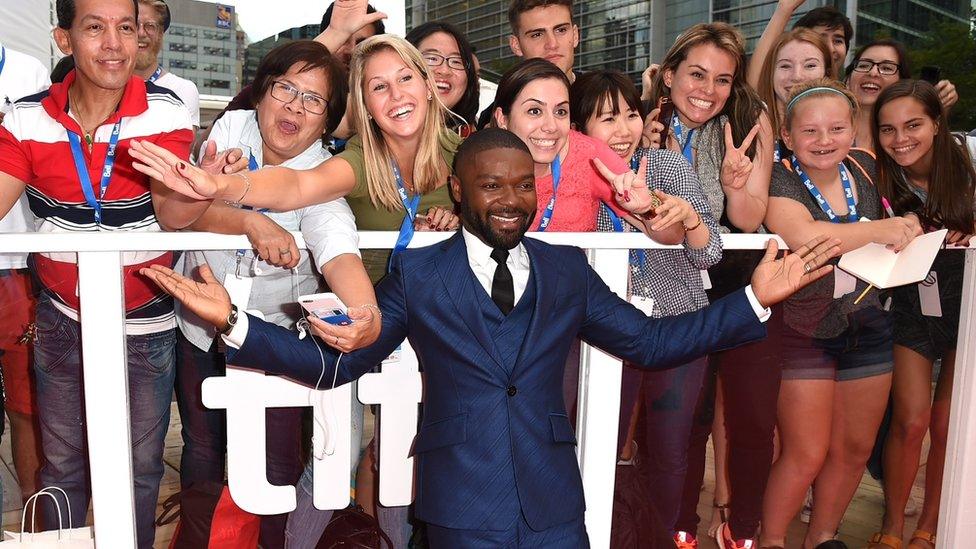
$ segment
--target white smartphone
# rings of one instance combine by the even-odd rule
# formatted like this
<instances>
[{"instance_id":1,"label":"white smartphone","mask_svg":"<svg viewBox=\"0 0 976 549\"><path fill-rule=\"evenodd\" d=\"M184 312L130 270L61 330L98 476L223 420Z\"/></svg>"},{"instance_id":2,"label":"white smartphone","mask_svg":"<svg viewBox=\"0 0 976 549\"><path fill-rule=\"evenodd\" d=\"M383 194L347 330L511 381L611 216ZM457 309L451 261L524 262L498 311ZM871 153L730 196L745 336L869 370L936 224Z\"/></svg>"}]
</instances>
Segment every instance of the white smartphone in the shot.
<instances>
[{"instance_id":1,"label":"white smartphone","mask_svg":"<svg viewBox=\"0 0 976 549\"><path fill-rule=\"evenodd\" d=\"M302 296L299 297L299 303L306 311L325 322L336 325L344 326L352 323L352 319L348 316L346 307L334 293L321 293Z\"/></svg>"}]
</instances>

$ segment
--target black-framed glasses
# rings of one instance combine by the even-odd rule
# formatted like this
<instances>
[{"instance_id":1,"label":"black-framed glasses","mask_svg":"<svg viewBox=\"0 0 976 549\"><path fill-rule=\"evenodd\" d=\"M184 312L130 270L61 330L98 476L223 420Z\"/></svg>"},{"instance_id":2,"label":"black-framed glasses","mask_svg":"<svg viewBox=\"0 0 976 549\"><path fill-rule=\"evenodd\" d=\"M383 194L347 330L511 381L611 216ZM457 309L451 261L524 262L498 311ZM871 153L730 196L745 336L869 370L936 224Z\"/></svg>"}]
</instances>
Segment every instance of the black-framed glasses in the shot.
<instances>
[{"instance_id":1,"label":"black-framed glasses","mask_svg":"<svg viewBox=\"0 0 976 549\"><path fill-rule=\"evenodd\" d=\"M288 104L295 100L300 95L302 99L302 105L305 111L311 114L324 114L328 105L328 100L318 95L307 92L302 92L290 84L280 81L274 81L271 88L271 96L275 99L283 103Z\"/></svg>"},{"instance_id":2,"label":"black-framed glasses","mask_svg":"<svg viewBox=\"0 0 976 549\"><path fill-rule=\"evenodd\" d=\"M899 64L889 61L876 62L866 59L862 59L857 61L853 68L854 71L864 73L868 73L876 66L880 75L887 76L891 76L896 74L899 72L900 68Z\"/></svg>"},{"instance_id":3,"label":"black-framed glasses","mask_svg":"<svg viewBox=\"0 0 976 549\"><path fill-rule=\"evenodd\" d=\"M448 57L435 53L424 53L423 57L427 65L431 67L441 66L446 61L449 68L456 70L466 70L466 65L464 59L458 56L452 57Z\"/></svg>"}]
</instances>

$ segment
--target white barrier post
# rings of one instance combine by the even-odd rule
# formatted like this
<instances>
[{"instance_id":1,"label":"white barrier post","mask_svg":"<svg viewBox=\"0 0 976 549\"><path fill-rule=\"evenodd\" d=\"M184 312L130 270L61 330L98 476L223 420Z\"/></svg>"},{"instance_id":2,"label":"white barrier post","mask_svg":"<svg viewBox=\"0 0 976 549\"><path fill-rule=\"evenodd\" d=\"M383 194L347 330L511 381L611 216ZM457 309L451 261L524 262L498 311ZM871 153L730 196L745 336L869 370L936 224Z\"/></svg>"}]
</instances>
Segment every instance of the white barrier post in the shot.
<instances>
[{"instance_id":1,"label":"white barrier post","mask_svg":"<svg viewBox=\"0 0 976 549\"><path fill-rule=\"evenodd\" d=\"M80 315L86 422L93 510L98 545L102 547L136 547L136 536L127 373L127 352L125 332L125 314L121 254L117 251L78 252L79 298L84 313ZM74 514L84 516L86 509L73 509Z\"/></svg>"},{"instance_id":2,"label":"white barrier post","mask_svg":"<svg viewBox=\"0 0 976 549\"><path fill-rule=\"evenodd\" d=\"M583 343L581 350L580 376L577 421L578 456L580 464L586 504L585 523L591 547L609 547L615 475L622 364L616 357ZM628 249L595 249L589 251L591 264L607 285L622 298L627 299Z\"/></svg>"},{"instance_id":3,"label":"white barrier post","mask_svg":"<svg viewBox=\"0 0 976 549\"><path fill-rule=\"evenodd\" d=\"M976 321L976 250L971 249L964 252L952 252L966 254L964 282L960 314L959 333L955 359L952 401L950 417L938 532L937 544L940 549L973 547L976 530L976 399Z\"/></svg>"}]
</instances>

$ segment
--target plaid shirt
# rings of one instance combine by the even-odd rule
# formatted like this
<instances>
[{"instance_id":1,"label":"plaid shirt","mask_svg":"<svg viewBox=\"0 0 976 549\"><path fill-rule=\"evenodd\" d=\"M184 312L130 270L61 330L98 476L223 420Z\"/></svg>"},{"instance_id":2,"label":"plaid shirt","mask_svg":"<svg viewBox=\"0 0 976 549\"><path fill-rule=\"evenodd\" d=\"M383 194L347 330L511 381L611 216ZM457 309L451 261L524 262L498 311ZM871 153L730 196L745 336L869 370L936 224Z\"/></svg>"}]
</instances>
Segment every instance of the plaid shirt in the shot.
<instances>
[{"instance_id":1,"label":"plaid shirt","mask_svg":"<svg viewBox=\"0 0 976 549\"><path fill-rule=\"evenodd\" d=\"M652 316L657 317L676 315L701 309L708 305L700 272L718 263L722 256L722 246L719 227L712 215L698 178L689 164L683 156L673 151L641 148L635 154L638 158L648 157L647 185L651 189L658 189L670 195L682 197L701 215L702 221L709 230L709 240L706 246L700 249L691 248L686 239L682 250L675 249L631 251L630 293L654 300ZM601 207L597 225L599 231L610 232L614 229L606 208ZM638 230L625 223L624 230L630 232Z\"/></svg>"}]
</instances>

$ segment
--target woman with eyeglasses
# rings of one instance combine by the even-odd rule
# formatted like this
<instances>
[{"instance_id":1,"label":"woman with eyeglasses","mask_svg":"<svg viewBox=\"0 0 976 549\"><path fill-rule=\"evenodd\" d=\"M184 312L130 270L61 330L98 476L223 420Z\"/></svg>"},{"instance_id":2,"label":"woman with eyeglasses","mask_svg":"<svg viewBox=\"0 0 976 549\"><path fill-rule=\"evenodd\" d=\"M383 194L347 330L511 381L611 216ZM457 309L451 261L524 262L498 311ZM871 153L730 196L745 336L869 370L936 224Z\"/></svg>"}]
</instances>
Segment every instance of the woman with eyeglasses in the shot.
<instances>
[{"instance_id":1,"label":"woman with eyeglasses","mask_svg":"<svg viewBox=\"0 0 976 549\"><path fill-rule=\"evenodd\" d=\"M875 148L871 127L871 111L878 97L883 90L901 79L909 78L911 74L907 51L902 43L889 39L883 39L874 41L861 47L855 52L853 60L847 67L847 86L854 94L858 102L858 112L855 124L856 137L854 146L873 152Z\"/></svg>"},{"instance_id":2,"label":"woman with eyeglasses","mask_svg":"<svg viewBox=\"0 0 976 549\"><path fill-rule=\"evenodd\" d=\"M903 43L890 39L880 39L866 44L857 50L851 63L847 66L846 73L847 77L846 84L858 99L859 109L856 125L856 137L855 146L873 152L875 148L871 125L871 114L873 106L884 89L902 79L912 78L907 51ZM944 108L949 109L959 100L955 87L949 80L941 80L935 84L939 99Z\"/></svg>"},{"instance_id":3,"label":"woman with eyeglasses","mask_svg":"<svg viewBox=\"0 0 976 549\"><path fill-rule=\"evenodd\" d=\"M403 39L392 35L377 35L362 41L354 53L350 70L350 109L356 134L342 153L311 169L265 168L247 174L215 175L181 162L174 156L148 142L135 142L133 153L141 163L136 168L151 173L177 192L201 200L225 200L258 208L290 210L345 197L356 218L357 230L400 231L401 237L396 250L405 248L415 231L456 229L458 225L446 183L454 153L461 139L445 127L445 110L426 62L415 48ZM365 250L362 258L374 283L385 275L391 252L387 250Z\"/></svg>"},{"instance_id":4,"label":"woman with eyeglasses","mask_svg":"<svg viewBox=\"0 0 976 549\"><path fill-rule=\"evenodd\" d=\"M464 34L451 23L432 21L420 25L412 29L404 38L420 51L434 79L436 92L449 113L446 122L448 127L456 131L463 137L473 131L478 113L480 90L480 84L473 61L474 57L471 46Z\"/></svg>"},{"instance_id":5,"label":"woman with eyeglasses","mask_svg":"<svg viewBox=\"0 0 976 549\"><path fill-rule=\"evenodd\" d=\"M192 226L194 230L247 235L254 250L190 252L185 255L184 274L190 276L206 265L219 280L233 280L235 288L244 288L236 298L281 326L291 328L304 316L297 303L299 296L324 291L322 281L346 303L355 322L346 328L340 345L346 352L369 344L378 337L380 327L373 290L359 254L355 221L346 200L340 199L290 210L251 210L215 201L204 215ZM331 156L323 147L323 139L342 117L347 90L343 69L322 44L306 40L283 44L266 55L259 66L252 91L255 110L230 111L214 125L205 159L218 150L241 148L251 170L261 166L282 166L294 169L313 169ZM184 489L198 482L223 482L227 438L222 413L202 406L201 383L207 377L224 375L224 358L217 348L215 333L187 309L176 309L181 334L178 347L177 396L182 421L184 448L181 460L181 484ZM267 411L268 480L275 485L296 485L302 470L302 408L277 408ZM260 546L283 548L287 514L261 517ZM310 250L299 250L289 231L301 231Z\"/></svg>"}]
</instances>

